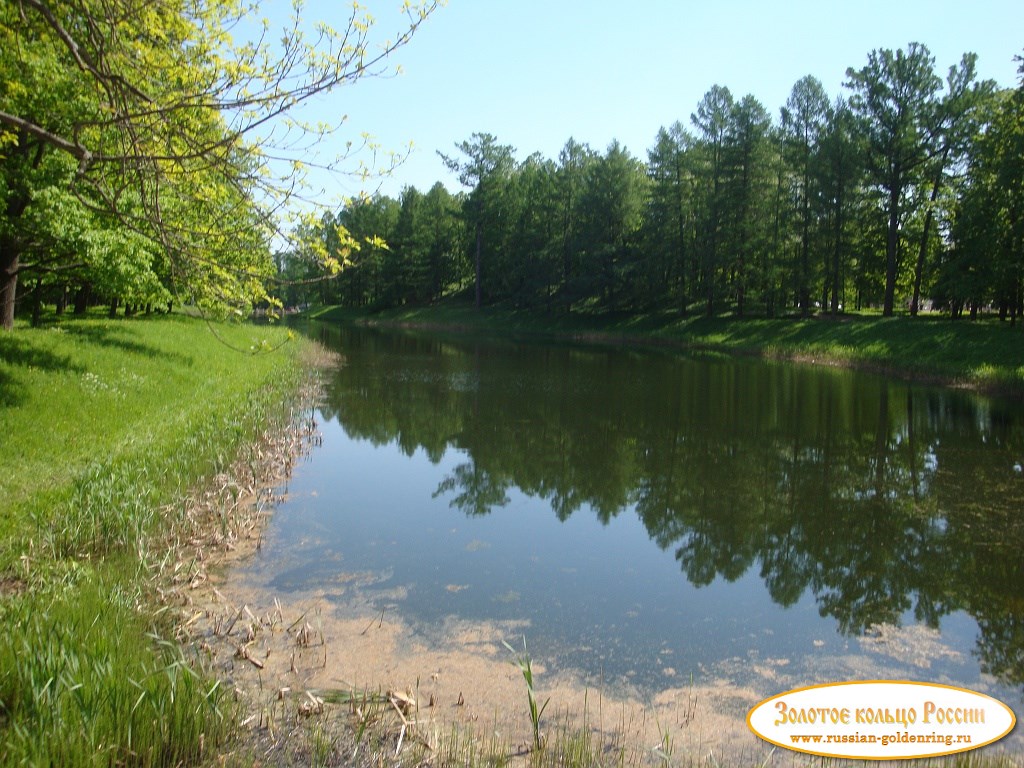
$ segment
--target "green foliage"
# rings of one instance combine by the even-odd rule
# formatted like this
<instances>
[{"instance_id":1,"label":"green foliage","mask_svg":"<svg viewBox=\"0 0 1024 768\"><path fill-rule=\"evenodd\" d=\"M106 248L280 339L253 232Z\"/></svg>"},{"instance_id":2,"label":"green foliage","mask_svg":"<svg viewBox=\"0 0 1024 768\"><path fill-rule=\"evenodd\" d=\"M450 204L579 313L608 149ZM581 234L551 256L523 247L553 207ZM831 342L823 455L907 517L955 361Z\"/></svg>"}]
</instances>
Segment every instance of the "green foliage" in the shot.
<instances>
[{"instance_id":1,"label":"green foliage","mask_svg":"<svg viewBox=\"0 0 1024 768\"><path fill-rule=\"evenodd\" d=\"M912 315L929 306L958 315L968 306L974 314L992 302L1011 320L1024 313L1024 279L1014 182L1020 151L1013 139L1020 98L994 94L993 83L977 82L974 54L965 54L943 82L926 47L913 43L904 51L873 50L864 68L848 70L847 92L831 101L818 80L807 76L795 84L778 121L752 96L737 98L723 85L710 88L691 116L692 134L678 122L659 130L643 164L614 141L602 155L570 138L555 161L535 154L518 163L493 135L479 133L456 145L461 154L444 160L469 190L427 213L419 190L405 189L400 200L377 198L370 202L391 249L351 263L336 284L319 292L321 302L382 309L428 304L473 287L480 300L496 306L542 309L550 320L558 312L673 312L684 317L698 304L706 315L807 316L878 307L887 315L906 305ZM423 286L426 272L438 273L420 223L424 214L445 233L444 278ZM345 221L365 218L366 201L356 201L333 217ZM330 245L332 222L305 234Z\"/></svg>"},{"instance_id":2,"label":"green foliage","mask_svg":"<svg viewBox=\"0 0 1024 768\"><path fill-rule=\"evenodd\" d=\"M491 292L485 289L485 285L496 281L494 263L502 237L493 231L503 220L508 177L514 169L514 147L498 144L496 137L488 133L474 133L470 139L456 144L463 157L440 155L446 166L457 175L461 184L472 189L464 201L463 212L468 228L473 231L474 296L476 307L480 306L486 292L490 298ZM485 246L487 253L487 273L485 277Z\"/></svg>"},{"instance_id":3,"label":"green foliage","mask_svg":"<svg viewBox=\"0 0 1024 768\"><path fill-rule=\"evenodd\" d=\"M853 91L851 106L860 119L859 128L870 150L866 155L870 182L882 193L882 205L888 220L886 244L885 288L882 313L888 316L894 313L897 284L902 264L901 231L907 224L910 193L933 149L931 143L936 131L936 94L943 83L934 71L935 61L926 46L911 42L906 51L882 49L870 52L866 66L859 70L847 69L848 85Z\"/></svg>"},{"instance_id":4,"label":"green foliage","mask_svg":"<svg viewBox=\"0 0 1024 768\"><path fill-rule=\"evenodd\" d=\"M822 177L814 174L822 141L830 121L830 106L828 98L820 81L812 77L805 77L796 83L782 112L782 127L784 134L782 150L788 164L793 169L795 191L798 197L793 212L794 226L799 238L798 256L794 261L795 288L801 313L806 316L811 312L811 287L817 264L812 262L812 253L819 250L821 230L825 220L824 212L819 206L824 198L818 186ZM827 179L832 175L828 172L822 175Z\"/></svg>"},{"instance_id":5,"label":"green foliage","mask_svg":"<svg viewBox=\"0 0 1024 768\"><path fill-rule=\"evenodd\" d=\"M998 306L1001 316L1024 314L1024 197L1019 180L1024 172L1024 60L1021 61L1022 82L1016 90L1002 92L994 99L983 103L984 117L974 123L976 130L987 129L975 136L969 151L971 160L967 180L961 193L960 213L953 224L954 246L940 263L939 296L955 316L968 308L973 314L980 305L991 302Z\"/></svg>"},{"instance_id":6,"label":"green foliage","mask_svg":"<svg viewBox=\"0 0 1024 768\"><path fill-rule=\"evenodd\" d=\"M279 305L268 289L274 272L269 250L279 226L277 216L304 190L305 162L315 144L337 126L312 125L290 115L306 101L339 86L386 72L385 59L403 45L438 5L434 0L403 3L404 29L378 46L372 37L373 17L356 2L339 30L304 18L299 3L279 36L273 33L268 22L248 40L234 41L231 35L259 6L235 0L131 0L113 5L92 0L66 4L35 0L0 7L0 295L0 326L12 329L18 280L32 279L35 307L46 290L55 293L77 286L101 299L133 305L163 300L170 294L218 316L246 313L254 304ZM47 225L58 210L48 209L42 191L54 188L76 212L74 236ZM335 273L341 263L322 258L319 275ZM358 164L352 171L361 176L371 171ZM353 157L327 164L336 169ZM377 148L366 138L363 144L376 154Z\"/></svg>"},{"instance_id":7,"label":"green foliage","mask_svg":"<svg viewBox=\"0 0 1024 768\"><path fill-rule=\"evenodd\" d=\"M647 181L642 164L617 142L612 142L604 156L596 159L589 167L587 182L581 201L583 218L579 242L581 271L587 282L581 283L583 299L593 298L613 312L618 309L620 294L635 259Z\"/></svg>"},{"instance_id":8,"label":"green foliage","mask_svg":"<svg viewBox=\"0 0 1024 768\"><path fill-rule=\"evenodd\" d=\"M695 138L686 132L681 123L676 122L668 129L659 129L654 145L648 152L647 172L650 179L649 195L643 221L643 252L647 260L641 270L642 290L651 302L674 300L682 315L686 314L690 298L690 287L696 281L690 252L694 249L693 232L696 179L694 173L694 160L688 152Z\"/></svg>"}]
</instances>

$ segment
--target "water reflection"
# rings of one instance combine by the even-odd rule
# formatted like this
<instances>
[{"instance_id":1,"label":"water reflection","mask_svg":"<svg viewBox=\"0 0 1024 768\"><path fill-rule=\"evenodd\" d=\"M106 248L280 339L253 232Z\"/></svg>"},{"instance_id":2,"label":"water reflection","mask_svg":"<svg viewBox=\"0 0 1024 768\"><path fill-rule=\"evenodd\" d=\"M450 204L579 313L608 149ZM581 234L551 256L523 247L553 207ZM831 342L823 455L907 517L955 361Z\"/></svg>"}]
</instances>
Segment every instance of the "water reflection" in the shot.
<instances>
[{"instance_id":1,"label":"water reflection","mask_svg":"<svg viewBox=\"0 0 1024 768\"><path fill-rule=\"evenodd\" d=\"M588 509L603 523L634 510L654 542L675 557L683 577L697 587L757 572L775 604L786 607L811 594L821 615L833 619L841 634L858 637L878 624L900 624L908 615L933 628L951 612L964 611L978 623L976 652L981 668L1009 684L1024 685L1024 475L1024 414L1018 405L844 372L731 360L691 359L655 353L322 328L318 332L346 356L321 410L354 438L399 446L409 456L421 448L435 465L453 447L465 457L440 480L433 495L469 516L485 516L508 504L513 490L546 502L560 522Z\"/></svg>"}]
</instances>

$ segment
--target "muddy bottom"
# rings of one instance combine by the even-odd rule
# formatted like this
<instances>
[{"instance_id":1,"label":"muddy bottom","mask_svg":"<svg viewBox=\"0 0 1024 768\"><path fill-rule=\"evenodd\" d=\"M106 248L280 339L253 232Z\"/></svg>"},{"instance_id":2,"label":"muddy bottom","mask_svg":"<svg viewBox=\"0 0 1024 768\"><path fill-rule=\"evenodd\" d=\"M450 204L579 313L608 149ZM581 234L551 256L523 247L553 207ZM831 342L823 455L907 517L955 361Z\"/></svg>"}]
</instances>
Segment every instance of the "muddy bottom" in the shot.
<instances>
[{"instance_id":1,"label":"muddy bottom","mask_svg":"<svg viewBox=\"0 0 1024 768\"><path fill-rule=\"evenodd\" d=\"M194 598L208 628L203 643L213 659L216 673L235 687L238 696L253 695L257 703L283 701L308 711L318 706L315 701L350 702L350 694L396 695L404 718L421 730L444 729L457 722L488 743L495 739L524 754L533 738L525 680L516 659L523 656L521 644L514 655L501 641L525 635L529 626L519 622L473 622L451 619L427 632L410 627L400 616L362 602L358 596L344 600L344 585L331 592L289 593L286 602L252 592L222 576ZM623 685L613 687L599 679L587 679L570 672L548 670L540 657L530 658L538 706L548 701L542 720L542 734L587 727L607 744L639 754L669 749L675 756L703 760L710 756L761 762L771 750L745 727L746 713L764 692L722 678L699 684L680 679L651 697ZM250 717L248 726L265 725L263 715Z\"/></svg>"}]
</instances>

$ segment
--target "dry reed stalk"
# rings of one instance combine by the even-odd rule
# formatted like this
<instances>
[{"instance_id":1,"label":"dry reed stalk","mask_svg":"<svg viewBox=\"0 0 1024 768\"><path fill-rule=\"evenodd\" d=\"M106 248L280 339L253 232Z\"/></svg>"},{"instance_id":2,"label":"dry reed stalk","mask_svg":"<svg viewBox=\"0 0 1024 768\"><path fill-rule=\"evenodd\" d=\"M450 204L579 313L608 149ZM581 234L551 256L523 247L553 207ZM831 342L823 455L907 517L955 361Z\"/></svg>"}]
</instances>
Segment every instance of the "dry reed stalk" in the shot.
<instances>
[{"instance_id":1,"label":"dry reed stalk","mask_svg":"<svg viewBox=\"0 0 1024 768\"><path fill-rule=\"evenodd\" d=\"M190 605L192 601L180 591L186 585L190 591L210 586L210 572L223 564L229 555L239 556L256 548L260 540L265 522L273 506L283 498L279 490L288 477L298 457L318 441L319 434L311 409L323 392L318 378L313 378L301 389L289 418L283 427L269 429L252 445L242 452L233 464L213 478L204 488L195 490L186 497L176 517L177 523L165 539L166 555L163 561L152 566L155 588L163 604ZM190 613L181 617L176 634L183 638L196 637L196 623ZM214 619L212 635L230 635L240 615L236 615L225 631L221 619ZM165 517L174 518L176 509L164 509ZM278 603L278 611L283 624L283 615ZM214 594L223 600L223 596L214 589Z\"/></svg>"}]
</instances>

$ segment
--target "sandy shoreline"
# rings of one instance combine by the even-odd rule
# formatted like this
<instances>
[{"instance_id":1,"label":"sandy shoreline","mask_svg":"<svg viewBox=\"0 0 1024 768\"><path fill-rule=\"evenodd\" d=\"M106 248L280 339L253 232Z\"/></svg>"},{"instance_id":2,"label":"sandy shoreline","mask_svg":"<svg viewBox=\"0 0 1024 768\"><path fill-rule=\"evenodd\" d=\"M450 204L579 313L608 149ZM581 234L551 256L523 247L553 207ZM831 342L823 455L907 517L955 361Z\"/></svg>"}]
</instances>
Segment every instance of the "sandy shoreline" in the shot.
<instances>
[{"instance_id":1,"label":"sandy shoreline","mask_svg":"<svg viewBox=\"0 0 1024 768\"><path fill-rule=\"evenodd\" d=\"M441 630L443 641L428 640L399 617L355 601L342 607L338 594L310 593L289 596L286 602L250 591L227 576L204 592L207 634L201 639L211 650L215 673L229 681L251 704L266 710L276 701L289 702L300 711L318 710L317 701L338 703L362 692L387 698L396 693L405 718L431 747L456 723L481 741L497 737L514 755L527 753L532 740L525 685L520 670L500 640L523 633L522 624L451 621ZM757 691L736 687L724 679L715 683L667 688L648 701L634 691L606 689L599 680L584 680L571 673L550 673L537 658L532 660L539 702L551 701L542 719L542 732L586 727L610 744L626 746L631 753L654 759L657 746L670 742L676 755L699 761L711 755L760 763L770 750L745 728L745 716L750 704L764 697ZM251 728L267 725L262 717L246 722ZM341 714L352 717L351 707L340 706Z\"/></svg>"}]
</instances>

